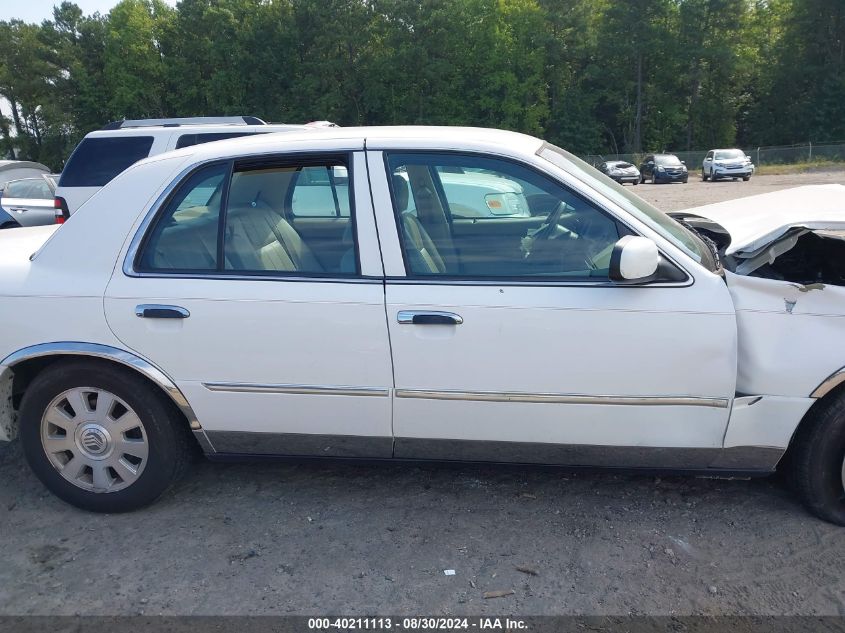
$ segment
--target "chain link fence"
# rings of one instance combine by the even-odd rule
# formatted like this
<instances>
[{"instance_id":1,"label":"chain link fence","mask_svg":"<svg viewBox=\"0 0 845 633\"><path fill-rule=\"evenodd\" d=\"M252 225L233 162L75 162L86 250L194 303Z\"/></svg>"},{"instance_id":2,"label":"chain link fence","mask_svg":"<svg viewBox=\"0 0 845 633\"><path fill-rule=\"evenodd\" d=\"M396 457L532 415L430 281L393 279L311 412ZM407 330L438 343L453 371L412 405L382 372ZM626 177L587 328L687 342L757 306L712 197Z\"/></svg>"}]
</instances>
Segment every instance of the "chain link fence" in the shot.
<instances>
[{"instance_id":1,"label":"chain link fence","mask_svg":"<svg viewBox=\"0 0 845 633\"><path fill-rule=\"evenodd\" d=\"M845 161L845 142L816 144L811 143L782 146L741 147L757 166L775 164L791 164L826 160L831 161ZM581 156L585 161L595 166L605 161L612 160L617 160L629 162L639 166L647 153L640 153L602 154L604 155L592 154ZM661 152L674 154L692 170L700 167L708 150Z\"/></svg>"}]
</instances>

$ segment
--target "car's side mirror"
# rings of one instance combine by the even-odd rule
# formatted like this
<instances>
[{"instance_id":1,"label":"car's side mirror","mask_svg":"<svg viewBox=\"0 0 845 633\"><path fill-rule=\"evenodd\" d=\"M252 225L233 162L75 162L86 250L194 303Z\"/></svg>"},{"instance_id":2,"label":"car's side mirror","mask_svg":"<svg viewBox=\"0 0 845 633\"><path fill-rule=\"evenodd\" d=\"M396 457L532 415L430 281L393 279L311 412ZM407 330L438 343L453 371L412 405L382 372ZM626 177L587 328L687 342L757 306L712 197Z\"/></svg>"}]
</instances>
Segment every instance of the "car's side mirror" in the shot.
<instances>
[{"instance_id":1,"label":"car's side mirror","mask_svg":"<svg viewBox=\"0 0 845 633\"><path fill-rule=\"evenodd\" d=\"M686 165L686 162L685 161L681 161L682 166L683 165Z\"/></svg>"},{"instance_id":2,"label":"car's side mirror","mask_svg":"<svg viewBox=\"0 0 845 633\"><path fill-rule=\"evenodd\" d=\"M652 166L654 165L654 161L648 161L647 164L648 165Z\"/></svg>"},{"instance_id":3,"label":"car's side mirror","mask_svg":"<svg viewBox=\"0 0 845 633\"><path fill-rule=\"evenodd\" d=\"M660 257L657 246L653 241L645 237L628 235L618 240L614 246L611 254L609 268L609 276L612 281L626 282L639 281L652 277L657 271L660 261Z\"/></svg>"}]
</instances>

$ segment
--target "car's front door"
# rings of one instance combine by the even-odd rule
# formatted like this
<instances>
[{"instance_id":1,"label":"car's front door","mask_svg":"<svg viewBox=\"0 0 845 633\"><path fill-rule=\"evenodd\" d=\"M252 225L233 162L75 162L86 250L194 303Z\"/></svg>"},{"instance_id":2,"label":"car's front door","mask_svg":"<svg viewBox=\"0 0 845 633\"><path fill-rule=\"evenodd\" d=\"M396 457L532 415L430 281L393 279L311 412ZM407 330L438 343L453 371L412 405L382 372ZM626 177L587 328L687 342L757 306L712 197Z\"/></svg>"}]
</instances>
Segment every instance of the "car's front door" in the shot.
<instances>
[{"instance_id":1,"label":"car's front door","mask_svg":"<svg viewBox=\"0 0 845 633\"><path fill-rule=\"evenodd\" d=\"M386 301L395 373L394 419L395 453L398 457L639 466L707 466L721 445L735 384L736 327L729 293L717 275L703 274L694 280L690 272L675 263L661 282L627 287L608 281L609 262L615 241L632 230L594 202L535 169L512 161L472 154L369 152L368 163L387 276ZM450 188L438 175L458 171L512 180L516 190L533 191L531 217L496 216L464 218L450 207ZM474 203L482 210L492 198L480 194Z\"/></svg>"},{"instance_id":2,"label":"car's front door","mask_svg":"<svg viewBox=\"0 0 845 633\"><path fill-rule=\"evenodd\" d=\"M186 177L165 202L122 270L118 267L107 290L105 304L109 325L126 346L151 360L173 379L190 403L214 451L229 453L388 457L392 454L391 403L392 371L384 309L382 273L363 154L351 151L244 158L205 165ZM312 202L304 206L297 201L307 198Z\"/></svg>"}]
</instances>

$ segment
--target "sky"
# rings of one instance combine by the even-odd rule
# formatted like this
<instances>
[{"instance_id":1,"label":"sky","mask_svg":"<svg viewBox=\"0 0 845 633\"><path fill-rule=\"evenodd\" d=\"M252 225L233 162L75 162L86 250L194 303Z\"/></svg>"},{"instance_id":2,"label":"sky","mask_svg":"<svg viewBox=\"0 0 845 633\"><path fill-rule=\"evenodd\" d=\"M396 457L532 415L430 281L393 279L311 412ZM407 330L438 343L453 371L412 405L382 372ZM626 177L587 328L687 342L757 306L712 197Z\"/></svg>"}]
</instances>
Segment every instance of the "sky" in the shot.
<instances>
[{"instance_id":1,"label":"sky","mask_svg":"<svg viewBox=\"0 0 845 633\"><path fill-rule=\"evenodd\" d=\"M26 22L39 23L44 20L51 18L54 5L60 4L62 0L0 0L0 20L20 19ZM98 12L105 15L119 0L73 0L82 10L84 15L88 15ZM168 4L175 5L177 0L165 0Z\"/></svg>"}]
</instances>

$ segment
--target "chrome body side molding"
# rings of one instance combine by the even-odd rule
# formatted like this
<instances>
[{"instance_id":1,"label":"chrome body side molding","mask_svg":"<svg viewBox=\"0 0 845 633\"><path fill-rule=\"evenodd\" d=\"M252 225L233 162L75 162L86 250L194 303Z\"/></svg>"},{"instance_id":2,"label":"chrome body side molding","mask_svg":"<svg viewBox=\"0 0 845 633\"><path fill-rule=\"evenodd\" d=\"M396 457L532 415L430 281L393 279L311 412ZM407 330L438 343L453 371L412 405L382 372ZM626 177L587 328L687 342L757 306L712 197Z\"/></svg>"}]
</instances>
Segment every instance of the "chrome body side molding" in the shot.
<instances>
[{"instance_id":1,"label":"chrome body side molding","mask_svg":"<svg viewBox=\"0 0 845 633\"><path fill-rule=\"evenodd\" d=\"M477 392L398 389L394 392L396 398L501 402L580 404L601 405L654 406L692 406L728 408L729 400L725 398L716 398L681 396L634 396L561 394L516 392Z\"/></svg>"},{"instance_id":2,"label":"chrome body side molding","mask_svg":"<svg viewBox=\"0 0 845 633\"><path fill-rule=\"evenodd\" d=\"M62 355L67 355L100 358L110 360L131 368L145 376L165 391L173 402L185 416L189 423L191 429L197 437L206 452L213 450L193 410L185 397L172 380L161 370L148 361L128 351L106 345L81 342L54 342L36 345L19 350L0 361L0 367L4 366L14 370L15 365L31 359Z\"/></svg>"},{"instance_id":3,"label":"chrome body side molding","mask_svg":"<svg viewBox=\"0 0 845 633\"><path fill-rule=\"evenodd\" d=\"M342 386L293 385L277 384L226 383L225 383L203 383L204 387L211 391L228 392L287 394L356 396L371 397L389 397L390 393L389 389L366 387Z\"/></svg>"}]
</instances>

